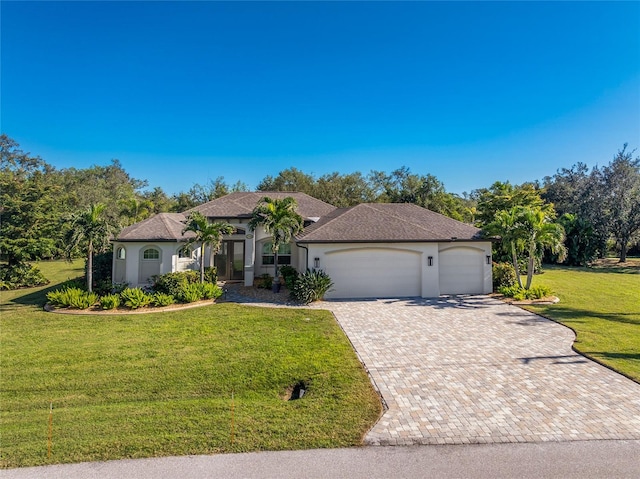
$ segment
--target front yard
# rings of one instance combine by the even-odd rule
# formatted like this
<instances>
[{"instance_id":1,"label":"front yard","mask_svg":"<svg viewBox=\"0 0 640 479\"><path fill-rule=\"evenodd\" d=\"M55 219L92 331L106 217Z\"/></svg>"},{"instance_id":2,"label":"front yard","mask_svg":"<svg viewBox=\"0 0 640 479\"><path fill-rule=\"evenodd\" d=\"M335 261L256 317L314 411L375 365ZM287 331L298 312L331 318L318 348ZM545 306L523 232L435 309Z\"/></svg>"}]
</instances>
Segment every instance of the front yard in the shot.
<instances>
[{"instance_id":1,"label":"front yard","mask_svg":"<svg viewBox=\"0 0 640 479\"><path fill-rule=\"evenodd\" d=\"M299 309L263 309L223 303L189 310L139 315L90 316L60 315L42 312L45 287L2 293L0 370L3 374L0 393L2 444L0 466L9 467L124 458L247 451L356 446L381 413L380 402L343 332L329 312ZM55 283L80 274L79 264L45 263L42 270ZM300 400L286 401L287 391L300 380L305 382L307 392ZM48 424L50 402L53 406L52 453L48 459Z\"/></svg>"},{"instance_id":2,"label":"front yard","mask_svg":"<svg viewBox=\"0 0 640 479\"><path fill-rule=\"evenodd\" d=\"M630 260L626 267L619 267L612 262L590 269L545 266L544 274L535 277L534 284L544 284L550 286L561 300L557 305L529 306L529 310L555 320L572 328L577 334L577 339L573 346L576 350L640 382L640 259Z\"/></svg>"}]
</instances>

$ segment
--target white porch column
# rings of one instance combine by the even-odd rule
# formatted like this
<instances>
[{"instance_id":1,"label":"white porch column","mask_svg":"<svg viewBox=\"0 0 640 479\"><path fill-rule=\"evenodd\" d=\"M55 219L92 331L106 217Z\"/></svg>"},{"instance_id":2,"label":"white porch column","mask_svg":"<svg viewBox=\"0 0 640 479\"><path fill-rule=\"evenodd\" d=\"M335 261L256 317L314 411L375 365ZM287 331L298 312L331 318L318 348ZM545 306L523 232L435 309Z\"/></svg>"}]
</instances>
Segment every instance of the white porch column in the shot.
<instances>
[{"instance_id":1,"label":"white porch column","mask_svg":"<svg viewBox=\"0 0 640 479\"><path fill-rule=\"evenodd\" d=\"M245 241L245 254L244 277L244 286L252 286L254 279L255 251L255 231L251 231L246 234Z\"/></svg>"}]
</instances>

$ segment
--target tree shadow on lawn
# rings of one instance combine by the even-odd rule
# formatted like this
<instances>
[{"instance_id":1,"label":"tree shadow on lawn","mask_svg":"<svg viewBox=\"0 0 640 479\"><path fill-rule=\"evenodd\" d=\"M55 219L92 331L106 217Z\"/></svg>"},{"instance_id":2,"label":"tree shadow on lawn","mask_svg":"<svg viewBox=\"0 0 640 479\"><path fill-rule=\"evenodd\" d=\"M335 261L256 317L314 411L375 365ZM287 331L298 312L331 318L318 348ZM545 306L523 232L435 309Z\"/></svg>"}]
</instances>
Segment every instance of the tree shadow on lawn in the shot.
<instances>
[{"instance_id":1,"label":"tree shadow on lawn","mask_svg":"<svg viewBox=\"0 0 640 479\"><path fill-rule=\"evenodd\" d=\"M33 288L24 289L25 293L21 295L0 304L0 312L9 311L13 311L19 308L19 306L36 306L43 307L47 301L46 295L50 292L60 288L60 284L58 283L33 291ZM11 292L15 294L15 291Z\"/></svg>"},{"instance_id":2,"label":"tree shadow on lawn","mask_svg":"<svg viewBox=\"0 0 640 479\"><path fill-rule=\"evenodd\" d=\"M609 313L573 308L569 308L565 306L555 306L544 309L531 311L537 314L550 317L555 320L563 322L583 323L588 320L584 318L601 319L607 321L636 325L640 326L640 312L631 312Z\"/></svg>"},{"instance_id":3,"label":"tree shadow on lawn","mask_svg":"<svg viewBox=\"0 0 640 479\"><path fill-rule=\"evenodd\" d=\"M614 359L629 360L640 361L640 353L621 353L602 351L584 351L584 353L590 357L599 358Z\"/></svg>"}]
</instances>

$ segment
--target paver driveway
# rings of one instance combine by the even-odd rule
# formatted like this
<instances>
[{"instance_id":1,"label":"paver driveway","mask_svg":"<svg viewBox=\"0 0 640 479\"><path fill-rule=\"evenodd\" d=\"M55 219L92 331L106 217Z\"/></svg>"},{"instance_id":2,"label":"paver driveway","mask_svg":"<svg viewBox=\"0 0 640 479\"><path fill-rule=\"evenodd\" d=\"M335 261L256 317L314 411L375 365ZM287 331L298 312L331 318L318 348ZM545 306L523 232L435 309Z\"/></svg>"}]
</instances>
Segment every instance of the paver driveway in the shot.
<instances>
[{"instance_id":1,"label":"paver driveway","mask_svg":"<svg viewBox=\"0 0 640 479\"><path fill-rule=\"evenodd\" d=\"M640 439L640 385L575 353L570 347L575 337L571 330L553 322L491 298L480 296L438 299L327 301L318 306L332 310L368 369L388 406L388 410L365 438L367 444L441 444L609 439Z\"/></svg>"}]
</instances>

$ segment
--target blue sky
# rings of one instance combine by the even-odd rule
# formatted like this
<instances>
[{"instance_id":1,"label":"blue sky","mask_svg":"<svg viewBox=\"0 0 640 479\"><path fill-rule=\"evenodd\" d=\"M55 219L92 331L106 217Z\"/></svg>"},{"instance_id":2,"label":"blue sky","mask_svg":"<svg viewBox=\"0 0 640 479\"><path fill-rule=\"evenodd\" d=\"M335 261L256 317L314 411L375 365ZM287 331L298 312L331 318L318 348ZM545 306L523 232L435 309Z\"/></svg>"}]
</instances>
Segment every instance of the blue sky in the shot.
<instances>
[{"instance_id":1,"label":"blue sky","mask_svg":"<svg viewBox=\"0 0 640 479\"><path fill-rule=\"evenodd\" d=\"M83 168L118 158L130 174L172 194L223 175L229 184L241 179L253 189L262 178L293 166L309 173L391 171L405 164L414 172L438 177L449 191L460 193L506 180L516 183L538 179L581 161L591 165L608 163L625 142L640 148L640 2L395 2L1 2L1 129L29 151L56 166Z\"/></svg>"}]
</instances>

